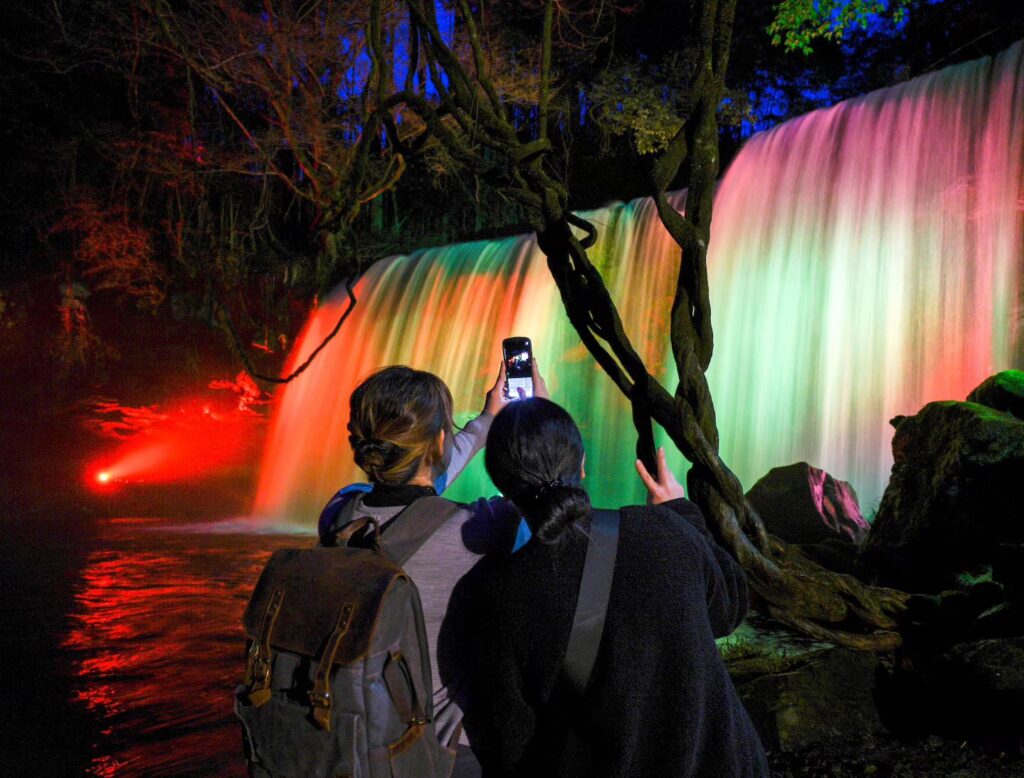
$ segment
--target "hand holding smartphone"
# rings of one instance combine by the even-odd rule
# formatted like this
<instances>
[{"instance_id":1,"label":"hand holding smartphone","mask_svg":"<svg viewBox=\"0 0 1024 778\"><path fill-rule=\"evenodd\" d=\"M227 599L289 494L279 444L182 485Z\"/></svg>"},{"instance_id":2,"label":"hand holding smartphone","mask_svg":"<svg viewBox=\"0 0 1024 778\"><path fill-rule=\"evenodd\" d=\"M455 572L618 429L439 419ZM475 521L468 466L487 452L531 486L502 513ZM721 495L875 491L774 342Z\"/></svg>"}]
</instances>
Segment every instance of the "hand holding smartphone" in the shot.
<instances>
[{"instance_id":1,"label":"hand holding smartphone","mask_svg":"<svg viewBox=\"0 0 1024 778\"><path fill-rule=\"evenodd\" d=\"M529 338L521 337L511 337L503 340L502 345L506 376L505 396L512 401L520 399L520 388L527 399L534 396L534 387L532 378L533 370L533 362L532 345Z\"/></svg>"}]
</instances>

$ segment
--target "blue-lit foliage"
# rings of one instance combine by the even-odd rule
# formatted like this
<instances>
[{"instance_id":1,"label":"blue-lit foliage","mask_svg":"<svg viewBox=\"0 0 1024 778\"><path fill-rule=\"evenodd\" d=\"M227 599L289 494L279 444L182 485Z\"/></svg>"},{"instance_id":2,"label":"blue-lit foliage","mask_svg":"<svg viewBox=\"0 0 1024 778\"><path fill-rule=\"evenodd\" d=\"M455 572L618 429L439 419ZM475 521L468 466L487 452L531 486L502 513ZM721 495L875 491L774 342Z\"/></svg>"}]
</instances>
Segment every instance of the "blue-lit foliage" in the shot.
<instances>
[{"instance_id":1,"label":"blue-lit foliage","mask_svg":"<svg viewBox=\"0 0 1024 778\"><path fill-rule=\"evenodd\" d=\"M801 73L785 75L765 69L755 70L755 82L748 91L751 118L741 121L738 135L744 139L755 133L769 129L797 114L829 106L862 92L870 80L864 76L871 63L871 53L891 47L905 33L912 11L904 0L889 0L855 3L851 0L827 4L831 9L828 20L832 34L819 31L818 37L833 41L846 65L844 72L830 83L816 82L820 69L811 61ZM861 6L873 5L878 10L860 15L851 21L848 13L854 4ZM802 46L792 45L789 57L802 57ZM813 5L816 12L823 7L821 0L816 0ZM945 0L924 0L929 5L937 5Z\"/></svg>"}]
</instances>

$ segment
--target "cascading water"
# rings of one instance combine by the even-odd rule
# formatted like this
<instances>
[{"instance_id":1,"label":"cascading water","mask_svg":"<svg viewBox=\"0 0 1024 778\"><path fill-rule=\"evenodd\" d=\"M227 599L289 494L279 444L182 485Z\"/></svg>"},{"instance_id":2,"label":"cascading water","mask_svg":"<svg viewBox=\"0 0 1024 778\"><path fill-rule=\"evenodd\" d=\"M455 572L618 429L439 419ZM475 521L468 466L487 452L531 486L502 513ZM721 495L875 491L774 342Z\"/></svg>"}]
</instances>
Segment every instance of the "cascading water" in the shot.
<instances>
[{"instance_id":1,"label":"cascading water","mask_svg":"<svg viewBox=\"0 0 1024 778\"><path fill-rule=\"evenodd\" d=\"M256 515L267 517L313 517L337 487L364 477L354 465L347 440L348 399L356 384L377 367L399 363L434 372L445 380L453 391L457 422L465 422L482 409L485 391L493 384L501 361L501 339L510 335L528 335L553 398L565 405L579 422L587 447L588 487L600 505L639 497L632 468L634 441L628 405L593 360L567 320L544 258L532 237L510 238L435 248L377 262L354 286L359 303L339 334L298 380L284 388L275 409L256 501ZM598 225L601 237L591 254L622 306L623 314L638 350L659 374L664 371L668 308L675 279L669 237L659 225L650 201L639 201L584 214ZM348 299L342 292L323 304L311 317L290 361L297 363L329 333ZM466 499L495 493L478 458L446 494ZM622 262L624 256L648 257L650 262Z\"/></svg>"},{"instance_id":2,"label":"cascading water","mask_svg":"<svg viewBox=\"0 0 1024 778\"><path fill-rule=\"evenodd\" d=\"M710 377L721 420L722 451L746 485L777 464L805 459L854 484L866 512L877 506L891 467L891 417L916 413L926 401L960 399L992 372L1023 364L1020 307L1024 230L1024 41L1001 54L943 70L800 118L751 139L729 170L717 193L709 270L718 342Z\"/></svg>"},{"instance_id":3,"label":"cascading water","mask_svg":"<svg viewBox=\"0 0 1024 778\"><path fill-rule=\"evenodd\" d=\"M724 458L747 486L773 466L804 459L854 484L866 509L880 498L891 464L889 418L914 412L933 399L959 399L994 370L1023 366L1020 305L1024 244L1024 41L996 57L959 65L801 117L751 139L728 170L717 191L709 267L717 347L709 376L716 405ZM502 337L529 335L554 399L567 407L580 424L588 451L587 485L597 505L619 505L643 498L632 468L634 440L628 405L590 357L567 321L544 258L531 236L432 248L377 262L355 287L360 303L340 333L301 378L284 388L277 401L254 510L257 516L310 522L337 487L361 478L347 445L347 399L358 382L377 367L400 362L439 374L453 390L458 421L475 416L498 368ZM666 330L679 254L646 199L581 214L599 227L599 241L591 253L623 315L627 331L653 372L675 387ZM313 313L290 360L295 365L322 341L346 302L338 293ZM494 493L479 459L448 492L458 500Z\"/></svg>"}]
</instances>

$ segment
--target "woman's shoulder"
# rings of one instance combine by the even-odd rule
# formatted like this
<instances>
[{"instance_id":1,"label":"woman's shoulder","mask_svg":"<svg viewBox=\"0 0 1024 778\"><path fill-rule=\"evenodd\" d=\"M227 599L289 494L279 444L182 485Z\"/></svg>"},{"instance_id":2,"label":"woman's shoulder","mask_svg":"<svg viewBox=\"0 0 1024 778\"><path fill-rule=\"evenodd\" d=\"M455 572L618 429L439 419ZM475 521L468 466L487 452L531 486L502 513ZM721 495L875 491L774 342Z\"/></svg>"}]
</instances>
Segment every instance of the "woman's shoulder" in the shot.
<instances>
[{"instance_id":1,"label":"woman's shoulder","mask_svg":"<svg viewBox=\"0 0 1024 778\"><path fill-rule=\"evenodd\" d=\"M508 553L515 547L522 517L510 502L501 497L479 498L471 503L456 503L463 509L458 519L462 529L462 539L467 548L478 554Z\"/></svg>"},{"instance_id":2,"label":"woman's shoulder","mask_svg":"<svg viewBox=\"0 0 1024 778\"><path fill-rule=\"evenodd\" d=\"M707 531L705 519L699 507L684 498L657 505L640 505L624 506L620 510L627 533L642 542L657 542L661 544L684 545L703 544Z\"/></svg>"}]
</instances>

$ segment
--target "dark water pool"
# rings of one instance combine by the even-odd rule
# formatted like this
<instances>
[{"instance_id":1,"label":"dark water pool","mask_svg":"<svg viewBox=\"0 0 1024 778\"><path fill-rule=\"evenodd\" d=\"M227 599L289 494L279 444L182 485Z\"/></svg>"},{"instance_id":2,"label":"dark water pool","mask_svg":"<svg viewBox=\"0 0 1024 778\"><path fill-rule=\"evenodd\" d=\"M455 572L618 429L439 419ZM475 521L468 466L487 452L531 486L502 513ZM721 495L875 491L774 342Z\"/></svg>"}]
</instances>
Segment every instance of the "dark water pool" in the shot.
<instances>
[{"instance_id":1,"label":"dark water pool","mask_svg":"<svg viewBox=\"0 0 1024 778\"><path fill-rule=\"evenodd\" d=\"M0 771L5 775L97 775L101 776L244 775L239 734L231 713L232 692L245 664L239 618L264 561L276 547L311 544L310 536L257 534L243 531L194 532L181 522L152 519L117 519L75 522L12 516L0 523L4 539L0 578L0 654L3 682L0 740L6 753Z\"/></svg>"},{"instance_id":2,"label":"dark water pool","mask_svg":"<svg viewBox=\"0 0 1024 778\"><path fill-rule=\"evenodd\" d=\"M312 535L255 533L250 527L213 522L199 525L161 519L66 520L51 516L9 515L0 519L3 547L0 562L0 744L0 775L97 776L244 775L239 732L232 714L232 693L244 669L244 644L240 617L262 566L275 548L312 544ZM757 640L792 641L757 627ZM744 624L736 636L753 638L753 626Z\"/></svg>"}]
</instances>

